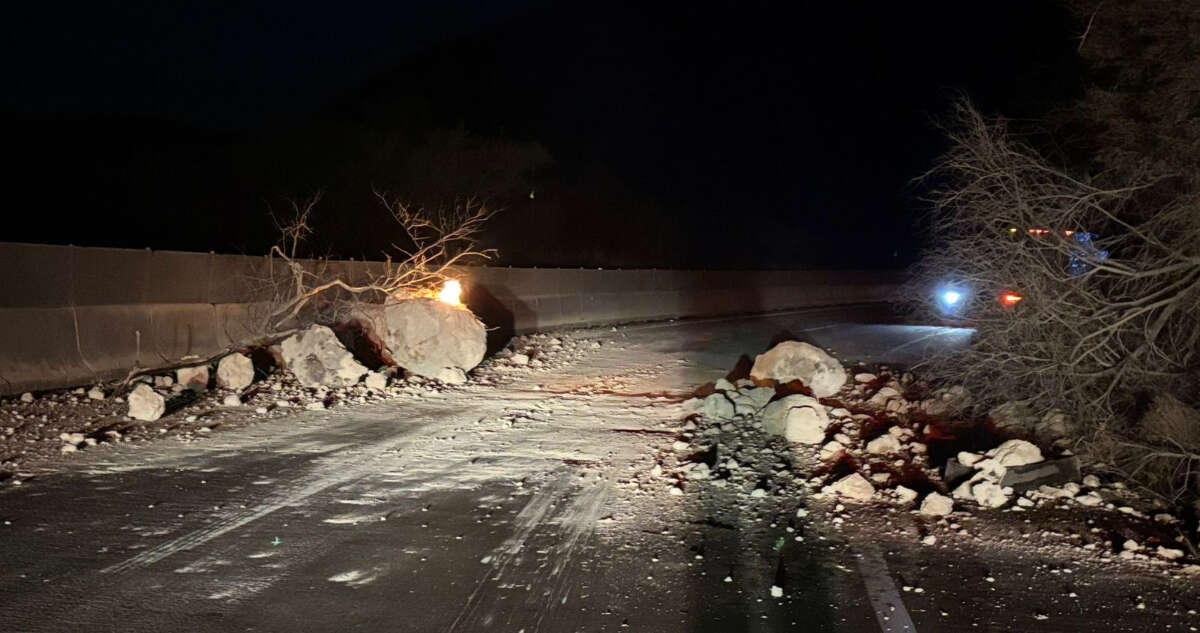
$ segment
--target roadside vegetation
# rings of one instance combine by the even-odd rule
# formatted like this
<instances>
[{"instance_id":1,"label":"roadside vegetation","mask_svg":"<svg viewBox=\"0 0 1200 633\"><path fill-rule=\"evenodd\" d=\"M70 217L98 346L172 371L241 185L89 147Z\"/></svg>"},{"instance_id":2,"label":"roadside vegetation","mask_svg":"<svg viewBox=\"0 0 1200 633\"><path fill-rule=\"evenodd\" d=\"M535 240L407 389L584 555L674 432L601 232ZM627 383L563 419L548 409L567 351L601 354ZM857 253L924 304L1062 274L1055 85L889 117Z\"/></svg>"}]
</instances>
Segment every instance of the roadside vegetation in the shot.
<instances>
[{"instance_id":1,"label":"roadside vegetation","mask_svg":"<svg viewBox=\"0 0 1200 633\"><path fill-rule=\"evenodd\" d=\"M914 269L906 295L913 314L977 329L970 348L930 360L920 370L925 376L967 388L977 414L1022 411L1034 420L1053 416L1071 428L1075 448L1096 463L1173 503L1191 505L1200 496L1200 191L1200 95L1193 89L1200 74L1200 6L1160 1L1116 3L1068 2L1078 21L1079 53L1090 72L1080 98L1034 123L983 114L965 98L956 103L944 127L950 147L924 179L929 192L928 251ZM951 303L936 298L953 291Z\"/></svg>"}]
</instances>

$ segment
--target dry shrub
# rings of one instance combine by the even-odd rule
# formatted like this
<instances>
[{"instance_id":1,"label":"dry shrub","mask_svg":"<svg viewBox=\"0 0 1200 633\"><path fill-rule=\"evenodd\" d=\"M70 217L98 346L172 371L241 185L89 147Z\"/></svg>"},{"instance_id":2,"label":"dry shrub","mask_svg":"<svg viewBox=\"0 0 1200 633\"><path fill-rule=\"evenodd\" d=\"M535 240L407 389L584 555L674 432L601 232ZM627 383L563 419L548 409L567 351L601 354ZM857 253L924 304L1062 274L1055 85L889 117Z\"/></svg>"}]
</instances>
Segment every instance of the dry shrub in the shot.
<instances>
[{"instance_id":1,"label":"dry shrub","mask_svg":"<svg viewBox=\"0 0 1200 633\"><path fill-rule=\"evenodd\" d=\"M1103 428L1088 445L1092 454L1119 474L1167 501L1178 503L1194 495L1200 475L1200 412L1167 393L1159 393L1153 398L1150 407L1140 420L1134 432L1117 433Z\"/></svg>"},{"instance_id":2,"label":"dry shrub","mask_svg":"<svg viewBox=\"0 0 1200 633\"><path fill-rule=\"evenodd\" d=\"M1154 445L1134 423L1142 393L1168 393L1185 402L1196 402L1195 379L1200 359L1200 200L1170 174L1139 173L1120 186L1097 184L1105 179L1073 174L1053 166L1002 119L987 119L964 100L946 130L952 146L926 178L931 188L930 247L915 269L905 295L913 313L925 320L947 318L936 310L935 292L949 284L965 290L959 323L977 330L968 348L948 352L925 363L922 371L936 380L967 386L980 409L1011 400L1024 401L1038 416L1058 408L1078 422L1084 440L1101 433L1122 464L1133 464L1122 443ZM1174 476L1173 489L1188 489L1191 449L1185 446L1155 451L1149 463L1126 468L1131 475L1144 476L1156 468L1151 488L1162 489L1156 479ZM998 298L1013 291L1024 299L1007 307ZM1165 434L1163 447L1182 441ZM1159 466L1161 459L1176 459L1170 467Z\"/></svg>"}]
</instances>

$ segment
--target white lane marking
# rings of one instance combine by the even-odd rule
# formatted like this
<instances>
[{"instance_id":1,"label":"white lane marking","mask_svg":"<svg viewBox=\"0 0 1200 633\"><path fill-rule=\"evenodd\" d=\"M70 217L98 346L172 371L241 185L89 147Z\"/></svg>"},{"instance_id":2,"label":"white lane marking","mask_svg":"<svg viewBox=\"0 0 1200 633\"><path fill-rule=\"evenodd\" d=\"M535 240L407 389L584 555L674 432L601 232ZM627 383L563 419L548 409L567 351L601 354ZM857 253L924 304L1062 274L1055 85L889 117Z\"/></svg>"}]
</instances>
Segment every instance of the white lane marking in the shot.
<instances>
[{"instance_id":1,"label":"white lane marking","mask_svg":"<svg viewBox=\"0 0 1200 633\"><path fill-rule=\"evenodd\" d=\"M860 554L858 558L860 571L878 623L883 633L916 633L916 629L896 587L892 580L885 561L877 548L873 546L866 546L860 550Z\"/></svg>"}]
</instances>

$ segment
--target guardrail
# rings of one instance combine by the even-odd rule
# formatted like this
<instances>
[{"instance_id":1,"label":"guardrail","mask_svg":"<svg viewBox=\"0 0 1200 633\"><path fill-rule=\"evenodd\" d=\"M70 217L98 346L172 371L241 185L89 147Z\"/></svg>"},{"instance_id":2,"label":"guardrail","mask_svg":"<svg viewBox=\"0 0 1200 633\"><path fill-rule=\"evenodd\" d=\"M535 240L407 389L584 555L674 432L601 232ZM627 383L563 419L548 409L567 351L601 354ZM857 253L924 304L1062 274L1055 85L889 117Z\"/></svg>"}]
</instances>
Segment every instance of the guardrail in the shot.
<instances>
[{"instance_id":1,"label":"guardrail","mask_svg":"<svg viewBox=\"0 0 1200 633\"><path fill-rule=\"evenodd\" d=\"M164 251L0 243L0 394L80 385L122 376L133 366L165 366L187 355L207 356L254 339L253 281L268 274L269 259L259 257ZM895 273L868 271L744 271L620 270L463 267L467 306L503 335L540 329L688 317L764 312L811 306L886 301L899 283ZM364 279L378 262L332 261L321 264L351 279Z\"/></svg>"}]
</instances>

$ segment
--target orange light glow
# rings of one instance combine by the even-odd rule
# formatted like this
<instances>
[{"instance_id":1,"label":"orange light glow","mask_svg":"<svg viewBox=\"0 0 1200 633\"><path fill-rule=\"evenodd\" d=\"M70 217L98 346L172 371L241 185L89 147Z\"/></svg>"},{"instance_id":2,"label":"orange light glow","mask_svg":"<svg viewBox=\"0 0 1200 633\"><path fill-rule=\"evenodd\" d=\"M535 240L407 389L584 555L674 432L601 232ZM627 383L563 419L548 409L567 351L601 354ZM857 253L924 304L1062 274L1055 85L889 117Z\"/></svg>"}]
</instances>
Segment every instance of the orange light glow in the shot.
<instances>
[{"instance_id":1,"label":"orange light glow","mask_svg":"<svg viewBox=\"0 0 1200 633\"><path fill-rule=\"evenodd\" d=\"M1001 301L1004 306L1009 307L1015 306L1018 303L1023 300L1023 296L1010 292L1001 295Z\"/></svg>"},{"instance_id":2,"label":"orange light glow","mask_svg":"<svg viewBox=\"0 0 1200 633\"><path fill-rule=\"evenodd\" d=\"M439 300L446 303L457 306L461 305L461 300L462 288L461 283L457 280L448 280L444 285L438 296Z\"/></svg>"},{"instance_id":3,"label":"orange light glow","mask_svg":"<svg viewBox=\"0 0 1200 633\"><path fill-rule=\"evenodd\" d=\"M1046 235L1050 233L1050 229L1044 229L1032 228L1027 230L1030 235Z\"/></svg>"},{"instance_id":4,"label":"orange light glow","mask_svg":"<svg viewBox=\"0 0 1200 633\"><path fill-rule=\"evenodd\" d=\"M1065 230L1064 232L1064 236L1066 237L1070 237L1074 235L1076 231L1070 230Z\"/></svg>"}]
</instances>

